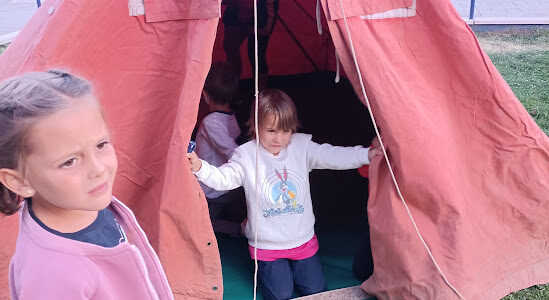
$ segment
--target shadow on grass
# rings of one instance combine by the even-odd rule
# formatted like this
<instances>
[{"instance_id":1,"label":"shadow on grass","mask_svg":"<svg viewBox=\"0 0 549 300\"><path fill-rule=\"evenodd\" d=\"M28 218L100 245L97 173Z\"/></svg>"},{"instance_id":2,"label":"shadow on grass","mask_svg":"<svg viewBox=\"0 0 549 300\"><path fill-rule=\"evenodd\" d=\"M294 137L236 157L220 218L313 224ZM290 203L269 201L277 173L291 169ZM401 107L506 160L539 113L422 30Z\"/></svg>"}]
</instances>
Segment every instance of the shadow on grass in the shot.
<instances>
[{"instance_id":1,"label":"shadow on grass","mask_svg":"<svg viewBox=\"0 0 549 300\"><path fill-rule=\"evenodd\" d=\"M0 47L0 55L2 54L4 50L8 47L9 43L5 44L1 44Z\"/></svg>"}]
</instances>

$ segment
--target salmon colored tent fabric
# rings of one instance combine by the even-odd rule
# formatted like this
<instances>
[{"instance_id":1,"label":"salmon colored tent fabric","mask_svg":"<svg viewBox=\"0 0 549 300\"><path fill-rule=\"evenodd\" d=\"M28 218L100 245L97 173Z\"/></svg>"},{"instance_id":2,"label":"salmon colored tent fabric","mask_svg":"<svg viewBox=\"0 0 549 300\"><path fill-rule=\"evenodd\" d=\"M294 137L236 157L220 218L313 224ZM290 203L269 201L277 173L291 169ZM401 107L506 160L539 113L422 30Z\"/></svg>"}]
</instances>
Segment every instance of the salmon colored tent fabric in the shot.
<instances>
[{"instance_id":1,"label":"salmon colored tent fabric","mask_svg":"<svg viewBox=\"0 0 549 300\"><path fill-rule=\"evenodd\" d=\"M477 43L473 34L447 1L421 0L413 0L369 1L342 0L369 99L386 143L401 190L424 237L448 280L468 299L494 299L515 290L537 283L549 282L548 214L549 140L525 111ZM208 216L206 202L185 158L185 149L195 123L200 93L212 57L223 57L219 48L213 49L217 25L221 10L219 0L145 0L146 17L129 17L126 3L118 1L48 0L0 58L0 79L32 70L64 67L92 80L113 133L120 163L114 194L133 209L160 256L176 298L185 299L201 298L220 299L223 292L219 254ZM396 193L385 163L378 160L370 167L371 195L368 206L375 268L373 276L362 285L365 290L381 298L452 299L456 297L443 281L426 254ZM293 35L278 24L269 47L269 61L273 74L284 74L336 68L328 32L319 37L312 19L316 1L281 1L280 13ZM362 94L352 59L339 0L321 0L327 20L322 22L329 30L342 64L358 95ZM12 253L17 229L17 216L0 219L3 244L0 248L1 298L7 297L7 264ZM384 12L413 7L410 17L382 19ZM298 29L305 22L312 30ZM276 45L277 36L288 42ZM305 56L296 41L310 54Z\"/></svg>"},{"instance_id":2,"label":"salmon colored tent fabric","mask_svg":"<svg viewBox=\"0 0 549 300\"><path fill-rule=\"evenodd\" d=\"M384 141L389 151L393 168L402 193L418 226L441 269L451 284L467 299L497 299L511 292L536 284L549 282L549 150L549 139L533 121L479 45L474 35L447 0L417 0L416 12L407 17L372 19L351 12L360 11L360 2L343 1L365 88ZM384 161L375 161L370 168L370 195L368 213L375 273L362 285L364 290L382 299L456 299L457 295L445 284L420 241L397 193ZM344 67L358 95L363 98L338 0L323 0L331 34Z\"/></svg>"},{"instance_id":3,"label":"salmon colored tent fabric","mask_svg":"<svg viewBox=\"0 0 549 300\"><path fill-rule=\"evenodd\" d=\"M186 154L186 148L195 123L201 90L211 63L213 45L220 11L218 1L209 2L214 14L204 21L195 19L209 17L202 14L191 20L185 9L191 7L205 8L206 1L176 1L181 7L171 6L172 14L162 15L156 12L154 20L163 22L147 23L144 17L128 17L128 2L122 1L47 0L0 58L0 79L29 71L63 67L93 81L96 94L103 105L107 121L112 131L119 162L119 166L114 194L132 208L160 257L176 298L202 298L221 299L223 292L220 257L208 215L207 205L196 180L190 171ZM0 262L1 277L0 298L5 299L9 297L7 282L8 263L14 249L18 216L0 219L2 238ZM175 14L175 9L180 9L183 15Z\"/></svg>"}]
</instances>

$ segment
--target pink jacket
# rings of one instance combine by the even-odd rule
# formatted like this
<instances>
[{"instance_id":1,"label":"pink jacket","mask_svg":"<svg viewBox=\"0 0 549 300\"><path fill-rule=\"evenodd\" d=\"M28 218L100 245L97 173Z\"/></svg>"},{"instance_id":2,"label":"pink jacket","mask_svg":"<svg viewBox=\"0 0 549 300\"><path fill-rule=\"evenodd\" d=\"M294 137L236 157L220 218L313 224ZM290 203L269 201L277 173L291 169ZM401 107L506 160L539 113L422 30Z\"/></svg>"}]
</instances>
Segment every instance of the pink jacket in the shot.
<instances>
[{"instance_id":1,"label":"pink jacket","mask_svg":"<svg viewBox=\"0 0 549 300\"><path fill-rule=\"evenodd\" d=\"M32 219L25 204L21 212L20 228L15 252L10 264L9 275L11 296L13 300L24 299L173 299L168 282L158 258L130 209L114 197L109 208L126 233L127 241L113 248L108 248L60 237L45 230Z\"/></svg>"}]
</instances>

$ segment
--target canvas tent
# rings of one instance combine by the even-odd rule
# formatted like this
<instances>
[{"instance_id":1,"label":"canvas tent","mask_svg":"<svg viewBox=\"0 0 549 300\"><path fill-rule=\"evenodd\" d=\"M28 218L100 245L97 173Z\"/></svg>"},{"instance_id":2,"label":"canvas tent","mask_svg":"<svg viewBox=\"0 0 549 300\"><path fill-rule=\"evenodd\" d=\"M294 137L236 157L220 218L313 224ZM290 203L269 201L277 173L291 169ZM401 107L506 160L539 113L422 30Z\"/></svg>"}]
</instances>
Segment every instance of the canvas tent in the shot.
<instances>
[{"instance_id":1,"label":"canvas tent","mask_svg":"<svg viewBox=\"0 0 549 300\"><path fill-rule=\"evenodd\" d=\"M312 50L317 68L335 70L335 63L328 41L333 42L342 66L360 98L364 100L352 54L354 48L368 99L384 138L402 195L441 270L451 284L467 299L496 299L510 292L535 284L549 282L549 153L549 140L529 116L478 44L474 35L448 1L422 0L360 1L320 0L326 32L320 37L314 31L297 37L305 48L324 45ZM219 0L145 0L145 16L129 17L127 4L120 1L47 0L0 58L0 78L56 67L71 70L92 81L116 140L119 165L115 194L133 209L161 258L175 296L182 299L220 299L223 294L220 257L203 196L186 160L185 149L195 123L201 89L212 59L216 31L221 10ZM372 249L375 266L374 273L361 287L381 299L455 299L456 295L443 280L420 241L398 195L384 161L378 159L370 166L371 188L368 208ZM0 218L2 241L0 252L1 287L0 297L7 298L7 266L14 249L18 216ZM302 58L297 62L280 59L273 73L312 72L310 62ZM281 1L281 16L301 11L284 8L297 3L310 13L316 8L314 1ZM286 46L273 44L269 50L272 63ZM351 47L341 5L344 9L353 42ZM284 20L295 21L294 31L303 31L291 15Z\"/></svg>"}]
</instances>

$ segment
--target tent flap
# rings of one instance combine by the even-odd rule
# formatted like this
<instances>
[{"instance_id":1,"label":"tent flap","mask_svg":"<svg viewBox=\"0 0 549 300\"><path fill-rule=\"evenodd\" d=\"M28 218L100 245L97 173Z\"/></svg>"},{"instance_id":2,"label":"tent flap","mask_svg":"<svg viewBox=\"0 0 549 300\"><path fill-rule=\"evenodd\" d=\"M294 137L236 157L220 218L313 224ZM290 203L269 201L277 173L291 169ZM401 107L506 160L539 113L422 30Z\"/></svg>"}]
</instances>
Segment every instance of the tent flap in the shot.
<instances>
[{"instance_id":1,"label":"tent flap","mask_svg":"<svg viewBox=\"0 0 549 300\"><path fill-rule=\"evenodd\" d=\"M132 209L160 258L176 299L221 299L223 294L221 264L216 239L212 229L206 201L186 158L186 148L195 124L201 91L210 66L218 19L201 20L197 19L147 23L144 16L128 17L127 2L104 0L90 2L85 0L48 0L49 4L40 8L13 42L0 57L0 80L29 71L56 68L66 69L89 80L93 84L94 92L103 107L104 115L111 132L119 163L113 194ZM0 218L0 230L3 240L0 249L0 288L0 300L10 297L7 286L8 262L13 253L18 217ZM217 1L181 1L191 9L211 8ZM54 14L48 14L49 6L55 6Z\"/></svg>"},{"instance_id":2,"label":"tent flap","mask_svg":"<svg viewBox=\"0 0 549 300\"><path fill-rule=\"evenodd\" d=\"M549 197L549 139L535 123L478 44L474 34L464 22L448 0L417 0L416 17L402 18L397 22L371 21L364 18L348 18L347 23L368 99L384 140L399 187L417 226L442 272L451 284L467 299L495 299L517 290L549 281L549 233ZM427 253L397 192L385 160L374 161L370 168L370 194L368 212L374 269L373 275L361 286L370 294L383 299L458 299L457 294L445 282ZM359 97L365 101L354 62L346 24L340 19L333 21L333 6L339 0L324 0L332 17L328 24L340 60ZM346 15L357 14L350 3Z\"/></svg>"}]
</instances>

